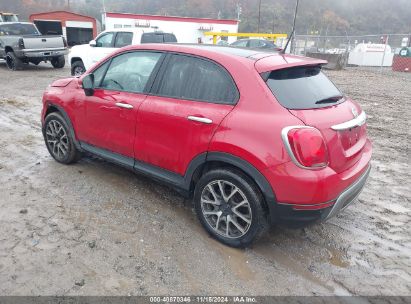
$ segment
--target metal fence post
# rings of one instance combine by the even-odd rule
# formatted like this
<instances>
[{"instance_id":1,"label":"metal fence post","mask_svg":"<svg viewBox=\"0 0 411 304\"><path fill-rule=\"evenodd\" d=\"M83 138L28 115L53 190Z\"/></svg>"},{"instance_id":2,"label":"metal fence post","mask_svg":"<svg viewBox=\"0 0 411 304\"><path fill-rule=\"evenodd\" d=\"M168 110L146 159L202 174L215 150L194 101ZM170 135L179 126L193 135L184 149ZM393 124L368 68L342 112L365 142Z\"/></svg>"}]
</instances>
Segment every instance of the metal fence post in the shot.
<instances>
[{"instance_id":1,"label":"metal fence post","mask_svg":"<svg viewBox=\"0 0 411 304\"><path fill-rule=\"evenodd\" d=\"M383 55L380 70L381 68L381 74L383 71L384 62L385 58L386 50L388 42L389 36L387 35L385 40L384 51Z\"/></svg>"}]
</instances>

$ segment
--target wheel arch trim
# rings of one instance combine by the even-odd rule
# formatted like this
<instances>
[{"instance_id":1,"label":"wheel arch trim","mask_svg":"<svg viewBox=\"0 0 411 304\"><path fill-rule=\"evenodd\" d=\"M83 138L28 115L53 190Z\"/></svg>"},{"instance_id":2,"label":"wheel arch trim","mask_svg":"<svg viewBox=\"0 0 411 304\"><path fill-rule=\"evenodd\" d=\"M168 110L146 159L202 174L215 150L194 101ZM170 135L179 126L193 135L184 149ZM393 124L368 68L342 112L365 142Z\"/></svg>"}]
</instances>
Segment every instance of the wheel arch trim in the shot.
<instances>
[{"instance_id":1,"label":"wheel arch trim","mask_svg":"<svg viewBox=\"0 0 411 304\"><path fill-rule=\"evenodd\" d=\"M68 125L70 130L69 131L70 134L77 149L82 150L80 145L77 139L73 125L69 116L65 110L64 109L64 108L52 102L48 101L46 102L47 108L47 109L44 114L43 121L44 122L45 118L47 117L47 113L49 109L50 108L54 108L61 114ZM44 135L45 129L45 128L44 124L43 122L42 128L42 131Z\"/></svg>"},{"instance_id":2,"label":"wheel arch trim","mask_svg":"<svg viewBox=\"0 0 411 304\"><path fill-rule=\"evenodd\" d=\"M222 152L210 152L206 153L202 153L191 161L184 178L185 182L185 188L189 190L195 173L199 169L200 169L209 162L216 161L223 162L238 168L244 172L252 178L257 185L261 191L263 196L264 197L269 208L271 210L270 206L276 202L276 198L273 190L271 186L267 180L262 173L251 164L247 161L241 158L231 154Z\"/></svg>"}]
</instances>

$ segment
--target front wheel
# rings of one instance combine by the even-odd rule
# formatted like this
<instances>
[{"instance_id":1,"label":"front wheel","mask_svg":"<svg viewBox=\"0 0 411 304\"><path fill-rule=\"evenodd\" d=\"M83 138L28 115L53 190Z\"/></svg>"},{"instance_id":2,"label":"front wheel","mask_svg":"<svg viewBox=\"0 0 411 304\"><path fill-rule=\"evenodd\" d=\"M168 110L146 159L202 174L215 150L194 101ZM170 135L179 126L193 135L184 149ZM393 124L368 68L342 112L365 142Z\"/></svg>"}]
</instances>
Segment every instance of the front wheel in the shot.
<instances>
[{"instance_id":1,"label":"front wheel","mask_svg":"<svg viewBox=\"0 0 411 304\"><path fill-rule=\"evenodd\" d=\"M195 188L194 199L195 209L198 217L203 226L214 238L227 245L234 247L246 247L266 231L268 227L268 222L263 202L263 198L259 190L250 178L239 171L228 169L216 169L208 172L200 178Z\"/></svg>"},{"instance_id":2,"label":"front wheel","mask_svg":"<svg viewBox=\"0 0 411 304\"><path fill-rule=\"evenodd\" d=\"M54 68L56 68L60 69L64 67L65 65L65 57L63 56L58 56L60 57L55 57L51 59L51 63Z\"/></svg>"},{"instance_id":3,"label":"front wheel","mask_svg":"<svg viewBox=\"0 0 411 304\"><path fill-rule=\"evenodd\" d=\"M54 112L46 116L43 132L45 142L48 150L52 157L58 162L65 164L69 164L74 162L81 157L81 152L77 150L72 137L70 133L70 128L65 120L59 113Z\"/></svg>"},{"instance_id":4,"label":"front wheel","mask_svg":"<svg viewBox=\"0 0 411 304\"><path fill-rule=\"evenodd\" d=\"M71 68L71 75L74 76L80 76L85 73L86 70L84 65L82 61L76 61L72 63Z\"/></svg>"}]
</instances>

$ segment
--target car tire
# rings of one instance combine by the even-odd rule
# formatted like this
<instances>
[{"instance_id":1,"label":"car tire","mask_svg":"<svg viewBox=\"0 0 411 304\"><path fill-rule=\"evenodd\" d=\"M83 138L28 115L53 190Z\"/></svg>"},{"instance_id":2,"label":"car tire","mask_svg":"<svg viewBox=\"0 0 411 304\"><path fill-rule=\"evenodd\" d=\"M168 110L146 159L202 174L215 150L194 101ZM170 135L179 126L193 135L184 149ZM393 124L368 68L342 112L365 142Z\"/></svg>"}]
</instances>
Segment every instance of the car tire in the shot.
<instances>
[{"instance_id":1,"label":"car tire","mask_svg":"<svg viewBox=\"0 0 411 304\"><path fill-rule=\"evenodd\" d=\"M15 52L7 52L6 57L6 63L8 68L13 71L20 70L23 68L23 62L13 53Z\"/></svg>"},{"instance_id":2,"label":"car tire","mask_svg":"<svg viewBox=\"0 0 411 304\"><path fill-rule=\"evenodd\" d=\"M82 61L75 61L71 66L71 75L74 76L80 76L85 73L86 70L84 65Z\"/></svg>"},{"instance_id":3,"label":"car tire","mask_svg":"<svg viewBox=\"0 0 411 304\"><path fill-rule=\"evenodd\" d=\"M65 57L63 56L58 56L60 57L55 57L51 59L51 63L53 67L59 69L64 68L65 64Z\"/></svg>"},{"instance_id":4,"label":"car tire","mask_svg":"<svg viewBox=\"0 0 411 304\"><path fill-rule=\"evenodd\" d=\"M70 164L75 162L81 158L81 152L77 150L74 140L71 135L72 133L70 128L65 119L57 112L53 112L48 115L45 119L43 131L43 136L48 150L51 156L58 162L64 164Z\"/></svg>"},{"instance_id":5,"label":"car tire","mask_svg":"<svg viewBox=\"0 0 411 304\"><path fill-rule=\"evenodd\" d=\"M212 237L225 244L232 247L246 247L266 232L269 226L266 209L264 207L264 200L260 191L252 180L240 171L232 169L218 169L209 171L202 176L195 186L194 197L194 204L197 215L202 225Z\"/></svg>"}]
</instances>

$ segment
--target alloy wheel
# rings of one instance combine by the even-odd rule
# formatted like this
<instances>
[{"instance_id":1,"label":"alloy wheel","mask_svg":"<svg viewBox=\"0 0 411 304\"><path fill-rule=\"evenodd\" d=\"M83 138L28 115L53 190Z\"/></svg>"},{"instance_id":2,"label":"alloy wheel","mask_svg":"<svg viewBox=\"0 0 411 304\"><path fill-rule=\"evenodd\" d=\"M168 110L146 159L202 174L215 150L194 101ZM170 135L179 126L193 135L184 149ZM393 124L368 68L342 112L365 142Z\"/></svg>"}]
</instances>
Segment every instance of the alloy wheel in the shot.
<instances>
[{"instance_id":1,"label":"alloy wheel","mask_svg":"<svg viewBox=\"0 0 411 304\"><path fill-rule=\"evenodd\" d=\"M75 67L73 73L74 71L74 76L81 76L85 71L82 67L78 66Z\"/></svg>"},{"instance_id":2,"label":"alloy wheel","mask_svg":"<svg viewBox=\"0 0 411 304\"><path fill-rule=\"evenodd\" d=\"M231 238L239 238L245 235L251 226L252 220L252 212L250 204L243 192L236 186L230 182L223 180L214 180L205 186L201 195L201 210L207 223L215 232L224 237Z\"/></svg>"},{"instance_id":3,"label":"alloy wheel","mask_svg":"<svg viewBox=\"0 0 411 304\"><path fill-rule=\"evenodd\" d=\"M70 145L68 136L66 130L60 122L56 120L50 120L47 125L46 130L46 141L54 157L60 160L62 160L66 157L69 152L69 145Z\"/></svg>"}]
</instances>

